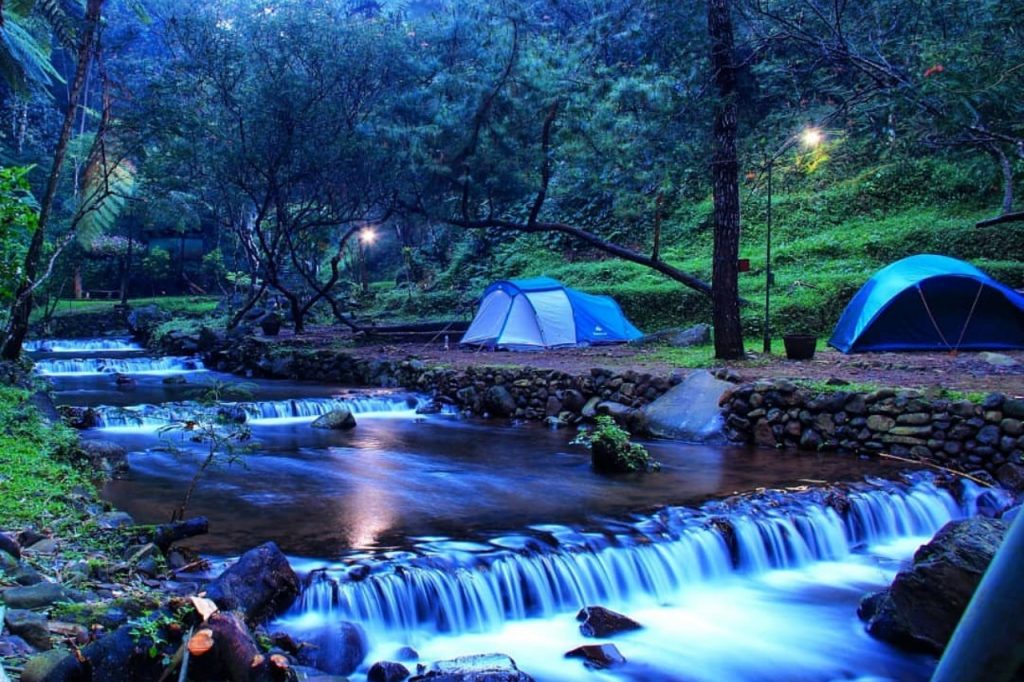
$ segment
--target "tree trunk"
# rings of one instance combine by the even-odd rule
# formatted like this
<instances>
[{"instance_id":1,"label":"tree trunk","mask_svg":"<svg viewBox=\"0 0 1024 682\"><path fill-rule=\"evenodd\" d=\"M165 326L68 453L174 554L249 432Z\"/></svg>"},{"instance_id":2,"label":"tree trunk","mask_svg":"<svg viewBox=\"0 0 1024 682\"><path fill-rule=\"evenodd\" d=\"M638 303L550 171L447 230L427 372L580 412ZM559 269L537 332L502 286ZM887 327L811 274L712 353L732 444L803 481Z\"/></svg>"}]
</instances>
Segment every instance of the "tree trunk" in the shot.
<instances>
[{"instance_id":1,"label":"tree trunk","mask_svg":"<svg viewBox=\"0 0 1024 682\"><path fill-rule=\"evenodd\" d=\"M293 295L286 295L292 314L294 331L296 335L301 334L305 331L304 326L304 318L305 312L298 297Z\"/></svg>"},{"instance_id":2,"label":"tree trunk","mask_svg":"<svg viewBox=\"0 0 1024 682\"><path fill-rule=\"evenodd\" d=\"M992 144L990 150L1000 167L1003 178L1003 198L1001 210L1002 215L1012 214L1014 202L1013 177L1013 168L1009 159L1000 147L996 144Z\"/></svg>"},{"instance_id":3,"label":"tree trunk","mask_svg":"<svg viewBox=\"0 0 1024 682\"><path fill-rule=\"evenodd\" d=\"M30 317L33 305L33 290L43 252L45 234L54 205L60 177L74 125L76 112L85 82L91 54L104 0L88 0L84 28L78 49L76 69L60 134L56 143L53 160L44 195L40 205L40 213L37 228L33 234L24 262L23 275L10 310L10 319L0 358L7 360L16 360L20 356L24 340L28 333Z\"/></svg>"},{"instance_id":4,"label":"tree trunk","mask_svg":"<svg viewBox=\"0 0 1024 682\"><path fill-rule=\"evenodd\" d=\"M127 249L123 264L123 275L121 285L121 305L127 308L128 302L130 281L133 253L133 231L130 221L127 231L128 240Z\"/></svg>"},{"instance_id":5,"label":"tree trunk","mask_svg":"<svg viewBox=\"0 0 1024 682\"><path fill-rule=\"evenodd\" d=\"M711 61L719 97L717 103L713 128L714 142L712 165L714 212L714 237L712 295L715 352L718 359L737 359L743 357L744 352L738 290L738 259L740 228L740 216L736 141L737 129L737 83L733 31L728 0L708 0L708 28L711 45Z\"/></svg>"}]
</instances>

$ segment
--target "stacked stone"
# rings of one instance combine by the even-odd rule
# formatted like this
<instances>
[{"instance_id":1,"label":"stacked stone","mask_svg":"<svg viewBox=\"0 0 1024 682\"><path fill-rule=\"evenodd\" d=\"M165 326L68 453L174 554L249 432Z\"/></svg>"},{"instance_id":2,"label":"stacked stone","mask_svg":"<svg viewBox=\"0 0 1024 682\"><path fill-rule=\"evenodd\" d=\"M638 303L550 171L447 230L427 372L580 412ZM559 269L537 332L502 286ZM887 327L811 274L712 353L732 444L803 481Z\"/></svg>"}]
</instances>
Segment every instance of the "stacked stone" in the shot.
<instances>
[{"instance_id":1,"label":"stacked stone","mask_svg":"<svg viewBox=\"0 0 1024 682\"><path fill-rule=\"evenodd\" d=\"M327 382L352 386L404 388L432 395L438 403L452 405L471 414L539 420L551 417L570 423L602 413L622 417L658 398L683 378L680 374L666 377L628 370L620 372L596 367L584 376L573 375L557 370L522 367L471 367L461 370L428 366L420 360L361 359L341 350L304 348L249 337L220 347L206 355L207 365L219 370L247 376Z\"/></svg>"},{"instance_id":2,"label":"stacked stone","mask_svg":"<svg viewBox=\"0 0 1024 682\"><path fill-rule=\"evenodd\" d=\"M964 471L985 471L1003 480L1024 480L1024 400L993 392L981 402L926 397L921 391L881 389L871 392L811 392L789 381L762 381L739 387L723 399L728 436L733 441L771 447L854 453L886 453L902 457L935 462Z\"/></svg>"}]
</instances>

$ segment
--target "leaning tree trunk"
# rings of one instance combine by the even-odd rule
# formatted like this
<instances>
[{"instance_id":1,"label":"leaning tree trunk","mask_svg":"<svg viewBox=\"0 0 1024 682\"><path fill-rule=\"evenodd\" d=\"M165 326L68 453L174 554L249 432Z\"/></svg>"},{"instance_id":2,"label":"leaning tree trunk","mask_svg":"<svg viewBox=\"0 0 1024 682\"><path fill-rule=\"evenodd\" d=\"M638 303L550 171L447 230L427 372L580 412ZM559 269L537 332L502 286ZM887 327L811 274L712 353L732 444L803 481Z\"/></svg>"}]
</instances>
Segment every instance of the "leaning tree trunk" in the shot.
<instances>
[{"instance_id":1,"label":"leaning tree trunk","mask_svg":"<svg viewBox=\"0 0 1024 682\"><path fill-rule=\"evenodd\" d=\"M39 220L25 257L23 272L10 313L9 325L0 355L5 360L16 360L20 356L24 340L29 330L29 322L33 304L33 293L43 254L45 232L52 213L59 181L69 144L81 95L86 79L89 61L104 0L88 0L84 27L77 52L77 63L62 126L55 149L53 160L44 195L40 205Z\"/></svg>"},{"instance_id":2,"label":"leaning tree trunk","mask_svg":"<svg viewBox=\"0 0 1024 682\"><path fill-rule=\"evenodd\" d=\"M743 357L744 352L738 290L738 259L740 228L740 217L736 139L737 131L737 83L733 31L729 8L729 0L708 0L708 28L711 45L711 61L719 97L713 126L714 144L712 164L714 211L714 240L712 290L714 337L716 358L734 359Z\"/></svg>"}]
</instances>

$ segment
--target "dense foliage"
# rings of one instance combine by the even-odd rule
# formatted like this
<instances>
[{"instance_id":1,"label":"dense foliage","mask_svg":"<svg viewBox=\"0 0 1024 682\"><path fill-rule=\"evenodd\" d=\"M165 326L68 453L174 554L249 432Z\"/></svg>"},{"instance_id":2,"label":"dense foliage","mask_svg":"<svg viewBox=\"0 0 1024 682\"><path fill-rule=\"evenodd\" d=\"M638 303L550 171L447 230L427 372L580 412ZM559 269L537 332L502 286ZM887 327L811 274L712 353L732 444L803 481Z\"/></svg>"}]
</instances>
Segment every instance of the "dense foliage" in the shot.
<instances>
[{"instance_id":1,"label":"dense foliage","mask_svg":"<svg viewBox=\"0 0 1024 682\"><path fill-rule=\"evenodd\" d=\"M387 316L406 319L467 314L483 285L492 278L548 274L596 292L611 293L647 329L709 319L714 232L710 163L714 113L721 103L710 56L706 0L634 2L622 0L442 0L372 3L329 0L7 2L0 55L0 162L36 169L3 171L0 298L29 290L37 302L72 295L227 294L227 324L240 323L249 307L279 307L299 331L308 322ZM1024 85L1024 53L1017 2L817 3L810 0L732 0L725 4L735 30L735 91L727 97L737 112L741 227L739 254L753 266L738 282L740 297L755 301L764 293L765 167L774 166L777 330L827 331L854 290L874 268L904 255L927 250L967 258L1017 286L1024 284L1021 228L1010 222L979 232L972 224L997 215L1013 219L1024 148L1024 114L1017 94ZM799 142L808 125L823 131L824 143L812 149ZM748 334L762 325L756 306L740 310ZM56 143L70 120L66 149L48 178ZM27 188L48 208L39 232ZM87 31L89 12L103 13L94 35ZM42 243L28 266L35 232Z\"/></svg>"},{"instance_id":2,"label":"dense foliage","mask_svg":"<svg viewBox=\"0 0 1024 682\"><path fill-rule=\"evenodd\" d=\"M72 506L76 488L80 488L78 497L90 495L91 484L81 472L80 468L69 464L76 435L67 426L44 423L26 390L0 385L0 517L12 525L33 523L42 526L59 522L72 523L79 516Z\"/></svg>"}]
</instances>

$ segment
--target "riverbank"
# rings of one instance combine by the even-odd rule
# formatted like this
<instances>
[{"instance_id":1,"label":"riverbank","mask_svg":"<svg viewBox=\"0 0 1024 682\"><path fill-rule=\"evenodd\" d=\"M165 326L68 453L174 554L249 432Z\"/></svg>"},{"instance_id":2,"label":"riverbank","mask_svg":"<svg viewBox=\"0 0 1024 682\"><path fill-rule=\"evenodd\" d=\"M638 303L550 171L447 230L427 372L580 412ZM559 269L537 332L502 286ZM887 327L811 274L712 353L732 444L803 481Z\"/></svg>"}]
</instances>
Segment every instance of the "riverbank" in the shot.
<instances>
[{"instance_id":1,"label":"riverbank","mask_svg":"<svg viewBox=\"0 0 1024 682\"><path fill-rule=\"evenodd\" d=\"M342 351L362 360L400 360L415 358L429 365L457 369L482 366L527 366L581 375L596 367L614 371L628 370L665 376L698 368L730 370L748 383L762 379L797 378L816 383L834 380L871 388L936 388L963 393L984 393L996 391L1018 396L1024 395L1024 351L947 353L937 352L843 354L828 347L819 339L814 357L808 361L793 361L786 359L781 338L774 340L770 356L759 352L761 339L749 340L747 358L736 361L717 361L710 345L682 348L659 344L630 344L524 352L492 351L458 347L453 336L445 349L443 334L428 338L423 342L397 342L354 337L349 330L339 327L312 327L309 332L298 336L283 328L277 337L254 336L281 348L300 348L308 352L329 350ZM164 341L172 348L186 338L198 341L196 332L177 335L172 334Z\"/></svg>"},{"instance_id":2,"label":"riverbank","mask_svg":"<svg viewBox=\"0 0 1024 682\"><path fill-rule=\"evenodd\" d=\"M910 512L914 524L921 523L919 531L933 532L944 518L974 513L970 494L953 503L944 489L947 483L937 486L930 483L897 485L891 488L884 484L872 483L866 488L858 486L823 487L820 496L803 502L801 497L793 497L794 505L784 518L777 517L778 504L791 498L792 491L779 491L761 511L755 498L738 497L734 502L745 512L756 512L757 519L753 527L737 526L727 519L735 515L728 506L708 506L708 519L693 518L693 510L681 508L676 522L676 512L669 508L637 524L633 531L615 524L605 533L607 545L594 546L591 541L575 549L564 544L570 538L556 534L553 538L523 536L518 539L533 548L531 552L553 553L557 557L564 550L569 552L566 556L577 556L582 552L617 562L626 561L634 563L639 574L629 587L630 598L645 598L650 585L683 584L692 579L686 572L659 577L661 563L649 564L642 558L648 550L633 550L652 544L661 547L657 553L683 551L694 533L703 538L699 544L700 550L712 552L706 559L722 577L730 577L737 567L755 567L761 571L805 565L815 561L841 559L862 542L857 533L874 523L876 504L895 504L894 500L915 500L923 493L931 500L925 508ZM524 418L546 413L552 398L564 407L570 391L577 391L595 411L616 409L612 405L621 405L635 412L638 408L620 401L630 399L642 407L643 401L652 400L666 383L671 390L673 380L627 369L618 372L605 370L590 371L584 376L574 376L555 370L529 370L513 367L480 367L463 370L428 366L418 359L382 360L354 358L340 351L328 349L283 349L279 346L249 338L220 347L216 342L206 349L207 361L213 364L236 361L234 353L239 353L238 358L249 358L233 369L245 374L247 368L255 374L280 372L284 377L296 374L333 382L349 376L354 382L383 384L400 383L414 376L416 385L429 388L439 397L458 403L470 411L485 408L499 414L496 409L503 401L492 399L502 391L491 390L500 387L512 402L501 416L514 418L520 409ZM98 624L106 628L97 632L106 636L85 635L94 640L83 649L83 654L88 661L117 654L140 680L156 672L156 658L173 660L187 638L184 633L190 628L208 625L215 634L214 641L226 639L242 642L241 650L261 657L261 666L268 679L274 679L275 672L267 661L278 655L277 663L286 662L290 665L307 661L319 667L341 665L337 660L303 659L302 648L289 645L286 639L274 636L257 626L270 611L254 607L261 614L249 623L217 617L201 624L196 603L182 598L194 596L206 581L176 574L174 562L180 567L181 558L172 560L170 554L145 549L147 545L155 545L153 538L139 538L137 529L127 533L125 541L111 542L116 549L98 549L85 564L88 574L81 582L86 599L90 599L89 591L102 598L101 590L108 590L113 598L118 591L122 596L138 584L162 595L151 607L155 615L139 615L120 626L107 628L92 610L85 617L89 627L80 622L76 628L73 616L79 612L79 607L49 612L60 617L44 619L47 633L51 623L69 624L67 631L74 632L73 641L82 639L82 627L88 631ZM425 548L420 561L394 566L384 556L380 562L365 558L355 563L346 562L345 585L354 587L379 581L383 585L390 584L392 574L404 576L410 571L429 571L433 561L450 562L457 559L472 543L456 543L460 549L450 557L445 543L434 538L437 547ZM252 553L246 553L238 564L246 577L239 584L263 584L266 569L273 575L285 576L281 600L273 599L273 611L282 608L298 594L298 579L273 547L262 546ZM552 625L561 617L568 604L580 598L586 603L602 601L615 590L624 589L622 585L602 582L607 579L603 571L587 578L596 591L587 591L574 597L557 591L541 601L545 604L550 601L560 606L550 613L542 612ZM315 616L331 618L330 632L335 633L337 617L332 606L321 614L314 581L306 584L303 597L294 614L304 618ZM507 535L494 540L499 552L492 557L482 554L465 557L468 571L479 562L504 561L520 556L518 552L508 552L509 542L517 538ZM70 572L64 568L70 561L70 554L54 551L41 565L61 586ZM372 651L343 638L342 649L362 661L391 655L379 645ZM468 615L469 605L451 604L452 610L432 626L441 631ZM531 597L507 613L503 611L490 614L499 624L507 618L518 619L536 607ZM767 533L777 539L778 551L762 557L756 549L763 544L758 538ZM37 550L62 544L60 537L56 535L40 540L49 543L41 548L26 547L24 554L30 561L44 553ZM71 657L59 653L46 657L54 666L71 666L69 675L80 669ZM530 660L529 668L544 672L549 678L565 664L550 667L553 661ZM514 560L523 572L523 580L535 578L534 570L525 556ZM26 626L32 622L39 626L39 618L28 614L17 614L22 621L15 619L16 627ZM581 564L559 579L559 585L566 581L575 581L585 565ZM105 383L114 384L114 374L98 373L93 369L99 382L92 390ZM443 648L425 648L429 660L444 657ZM467 641L457 645L465 648L452 653L459 654L480 649ZM530 594L540 594L556 588L539 584L529 590ZM347 628L347 619L342 621L341 633L362 631L358 628ZM835 536L828 544L820 544L821 532ZM76 555L86 550L68 542L69 551ZM200 386L203 378L200 374L186 380L186 386L194 380ZM408 595L416 600L422 598L433 604L436 600L424 595ZM861 500L863 504L843 502L845 498ZM783 531L779 523L791 524L791 530ZM365 498L353 501L363 507L367 503ZM179 377L168 386L181 386ZM894 525L891 530L894 538L900 534ZM840 538L841 533L843 550L836 552ZM681 570L691 562L683 561L678 564ZM474 399L480 399L480 408L474 408ZM127 387L125 395L131 397L133 389ZM396 428L387 430L393 440ZM313 640L325 634L311 633ZM659 617L653 612L648 616L653 620ZM243 679L265 679L246 675ZM749 403L751 396L739 395ZM399 603L388 597L387 604ZM552 382L579 382L572 385ZM458 477L449 480L448 489ZM263 538L252 536L253 543ZM501 603L513 603L502 597ZM149 655L150 650L155 650L158 655ZM48 679L71 679L66 676ZM452 463L448 457L445 461L449 467ZM201 334L194 342L203 341ZM160 385L164 382L150 379ZM297 622L296 630L302 632ZM744 533L753 532L748 538Z\"/></svg>"},{"instance_id":3,"label":"riverbank","mask_svg":"<svg viewBox=\"0 0 1024 682\"><path fill-rule=\"evenodd\" d=\"M919 364L907 372L932 379L953 371L966 391L952 388L945 381L918 388L873 383L889 373L873 368L888 355L908 359L907 354L842 357L841 361L794 362L774 359L771 364L733 363L712 369L715 380L688 382L698 371L658 362L634 368L642 350L629 347L591 348L523 354L442 350L409 355L410 346L347 347L318 334L300 337L227 336L203 329L196 333L167 335L160 339L160 352L179 354L200 351L208 367L242 376L332 382L347 386L400 387L431 395L438 408L449 406L475 416L547 421L553 426L573 425L607 413L634 432L694 440L718 429L709 423L680 425L661 423L667 410L648 407L657 401L673 404L667 415L696 411L719 396L724 434L731 442L767 447L862 455L884 454L951 469L1016 490L1024 489L1024 404L1016 393L1020 368L1012 355L992 354L909 356ZM786 368L798 378L775 378Z\"/></svg>"}]
</instances>

